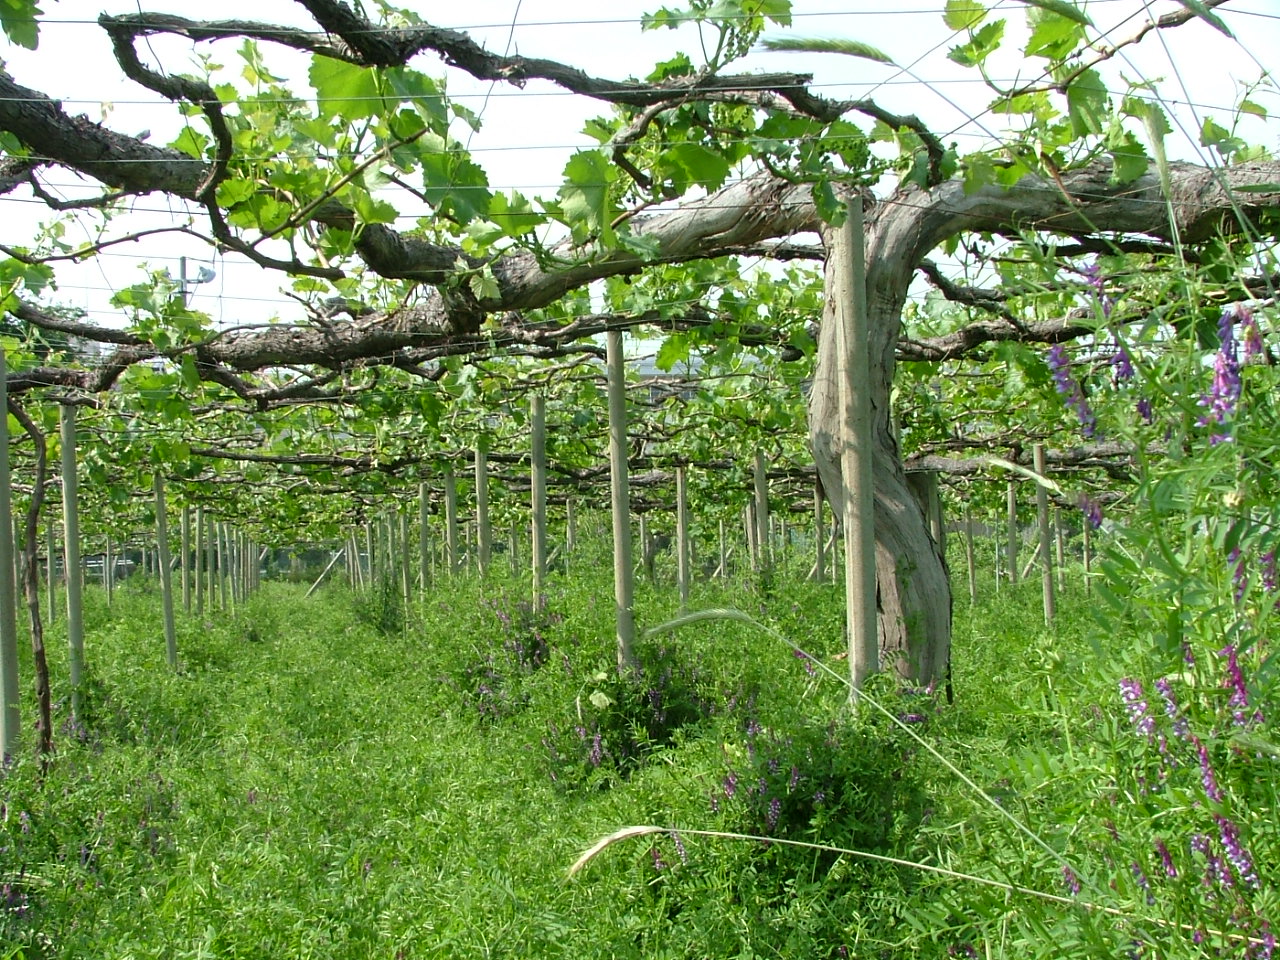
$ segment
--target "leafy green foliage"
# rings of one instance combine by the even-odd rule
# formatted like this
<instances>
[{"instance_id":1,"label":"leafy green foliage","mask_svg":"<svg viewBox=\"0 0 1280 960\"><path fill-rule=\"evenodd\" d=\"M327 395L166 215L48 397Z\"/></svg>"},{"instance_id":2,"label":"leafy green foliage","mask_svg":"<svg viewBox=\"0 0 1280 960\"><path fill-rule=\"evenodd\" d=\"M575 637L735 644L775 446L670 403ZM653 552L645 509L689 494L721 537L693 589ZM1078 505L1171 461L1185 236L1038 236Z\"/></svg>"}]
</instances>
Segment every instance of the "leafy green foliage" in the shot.
<instances>
[{"instance_id":1,"label":"leafy green foliage","mask_svg":"<svg viewBox=\"0 0 1280 960\"><path fill-rule=\"evenodd\" d=\"M34 0L0 0L0 25L9 41L30 50L34 50L38 47L39 31L39 21L42 11Z\"/></svg>"}]
</instances>

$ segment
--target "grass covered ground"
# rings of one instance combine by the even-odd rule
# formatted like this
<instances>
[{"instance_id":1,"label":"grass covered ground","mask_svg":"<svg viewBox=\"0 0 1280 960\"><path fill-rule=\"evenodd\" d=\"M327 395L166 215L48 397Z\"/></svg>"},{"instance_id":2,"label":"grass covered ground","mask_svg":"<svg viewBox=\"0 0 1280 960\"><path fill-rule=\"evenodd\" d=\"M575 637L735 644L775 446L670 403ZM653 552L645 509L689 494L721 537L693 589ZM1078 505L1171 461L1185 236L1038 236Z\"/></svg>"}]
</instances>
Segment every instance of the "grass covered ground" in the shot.
<instances>
[{"instance_id":1,"label":"grass covered ground","mask_svg":"<svg viewBox=\"0 0 1280 960\"><path fill-rule=\"evenodd\" d=\"M0 937L5 957L351 957L887 957L1121 955L1139 936L1162 937L1162 923L1143 928L1144 890L1105 846L1108 828L1096 811L1116 779L1105 758L1125 736L1113 665L1078 584L1064 595L1056 628L1042 627L1038 583L985 594L973 610L958 592L953 707L928 691L872 690L902 726L869 709L851 717L843 690L818 667L842 670L842 605L835 589L782 574L767 592L749 584L701 585L692 608L735 607L808 652L801 657L769 630L722 618L682 626L643 643L644 676L626 683L613 670L612 590L601 565L580 564L572 578L554 580L541 613L530 608L523 583L438 582L425 602L404 612L388 590L359 597L336 585L303 600L305 585L269 583L239 611L180 621L181 672L166 669L157 594L138 580L118 591L112 610L91 590L86 648L92 686L83 729L71 728L62 702L57 756L42 781L33 762L19 759L0 780ZM1060 853L1101 871L1082 898L1104 896L1120 918L939 873L778 842L782 839L850 848L1066 896ZM631 824L675 829L617 841L570 880L567 868L599 838ZM643 589L637 618L648 627L677 616L673 591ZM906 732L914 730L990 797L985 800ZM701 837L699 829L771 836L773 843ZM65 665L53 628L55 696L65 695Z\"/></svg>"}]
</instances>

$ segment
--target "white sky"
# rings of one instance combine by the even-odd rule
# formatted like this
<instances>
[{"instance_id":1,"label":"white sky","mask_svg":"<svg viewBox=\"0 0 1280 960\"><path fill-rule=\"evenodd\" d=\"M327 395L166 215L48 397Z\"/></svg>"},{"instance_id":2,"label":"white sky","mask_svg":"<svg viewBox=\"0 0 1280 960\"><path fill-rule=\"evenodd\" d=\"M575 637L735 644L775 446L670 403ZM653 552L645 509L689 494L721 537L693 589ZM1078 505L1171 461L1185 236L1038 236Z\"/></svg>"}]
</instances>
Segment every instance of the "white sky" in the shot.
<instances>
[{"instance_id":1,"label":"white sky","mask_svg":"<svg viewBox=\"0 0 1280 960\"><path fill-rule=\"evenodd\" d=\"M852 37L888 52L900 68L835 56L756 53L740 63L739 70L812 72L818 92L836 99L869 96L893 112L917 114L947 141L957 140L962 153L996 141L1004 119L980 115L990 97L975 72L948 62L945 52L960 41L942 23L943 0L794 0L794 36ZM190 17L240 18L311 27L301 7L285 0L224 0L216 5L185 0L63 0L44 4L48 14L37 53L0 47L0 54L16 81L62 100L67 110L101 119L124 134L151 130L151 143L167 143L180 127L173 106L122 77L95 17L103 8L110 12L162 11ZM477 0L453 6L402 0L436 25L466 30L491 50L557 59L603 77L644 76L656 62L683 48L699 61L697 29L640 33L638 16L661 6L661 0ZM1161 96L1192 135L1170 142L1173 156L1198 159L1194 135L1206 115L1229 127L1243 84L1255 84L1280 48L1280 4L1275 0L1234 0L1219 12L1236 34L1234 42L1200 21L1151 35L1103 68L1112 90L1123 94L1126 79L1158 80ZM543 82L530 83L526 89L480 83L424 54L413 67L447 79L450 95L483 116L484 128L469 141L494 190L518 189L527 195L555 195L565 161L575 148L595 144L579 132L585 119L608 111L608 105L566 94ZM196 241L170 236L113 249L86 265L59 264L59 302L85 309L96 322L117 326L123 318L107 304L110 290L140 280L142 265L178 271L178 257L190 256L189 275L203 262L218 271L216 281L193 289L192 303L223 325L297 316L298 305L278 292L287 281L243 260L217 257ZM1130 36L1146 16L1180 8L1171 0L1090 0L1081 4L1112 41ZM47 211L22 190L0 199L0 241L27 245ZM174 72L193 72L190 44L159 36L150 40L150 63ZM153 196L137 201L143 211L120 223L134 229L170 221L170 200ZM275 72L298 77L291 88L306 95L305 59L263 44ZM1250 117L1240 129L1246 140L1277 149L1275 128ZM998 80L1036 79L1014 55L990 66ZM199 45L221 62L239 70L238 40ZM1013 0L999 0L999 14L1009 20L1011 40L1026 8ZM1280 96L1270 81L1250 98L1280 116ZM72 175L51 170L47 181L76 193Z\"/></svg>"}]
</instances>

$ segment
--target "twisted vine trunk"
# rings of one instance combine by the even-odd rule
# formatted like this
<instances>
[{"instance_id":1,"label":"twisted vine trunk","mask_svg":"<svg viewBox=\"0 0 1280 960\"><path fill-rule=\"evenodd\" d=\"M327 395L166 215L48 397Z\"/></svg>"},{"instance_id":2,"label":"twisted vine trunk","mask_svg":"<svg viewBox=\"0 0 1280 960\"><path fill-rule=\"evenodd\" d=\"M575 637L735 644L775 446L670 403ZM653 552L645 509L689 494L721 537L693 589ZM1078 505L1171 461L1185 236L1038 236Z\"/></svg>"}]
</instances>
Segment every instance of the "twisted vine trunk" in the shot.
<instances>
[{"instance_id":1,"label":"twisted vine trunk","mask_svg":"<svg viewBox=\"0 0 1280 960\"><path fill-rule=\"evenodd\" d=\"M53 749L52 738L51 691L40 604L39 561L39 521L47 478L47 449L45 435L17 402L10 397L7 410L13 414L33 441L35 457L33 492L25 519L22 569L24 590L29 616L38 717L36 725L37 749L42 771L46 769ZM51 583L53 576L53 552L49 549L48 576Z\"/></svg>"},{"instance_id":2,"label":"twisted vine trunk","mask_svg":"<svg viewBox=\"0 0 1280 960\"><path fill-rule=\"evenodd\" d=\"M881 663L914 684L939 684L946 676L950 652L952 609L949 575L943 551L930 534L928 521L907 481L890 402L902 309L914 269L921 255L918 232L901 228L892 206L888 215L868 220L866 244L870 379L865 386L871 397L877 588L877 617ZM810 436L822 486L836 517L842 516L847 487L841 474L836 339L834 258L827 259L826 301L819 339L817 366L809 401Z\"/></svg>"},{"instance_id":3,"label":"twisted vine trunk","mask_svg":"<svg viewBox=\"0 0 1280 960\"><path fill-rule=\"evenodd\" d=\"M1028 175L1008 189L990 185L967 191L962 182L948 181L928 190L904 187L868 215L866 236L867 300L871 375L866 387L871 393L874 438L878 599L881 663L893 663L900 676L923 685L942 680L949 658L951 631L951 593L945 559L930 535L925 514L908 486L890 404L902 310L915 269L930 251L946 239L968 231L1039 231L1085 237L1104 231L1141 234L1167 240L1176 234L1186 243L1239 234L1280 203L1276 163L1251 163L1216 169L1181 163L1170 164L1167 190L1153 170L1129 182L1116 181L1110 162L1100 161L1049 180ZM846 494L839 461L833 277L828 263L828 295L809 410L811 439L822 484L838 517ZM1168 209L1177 218L1174 224L1152 212Z\"/></svg>"}]
</instances>

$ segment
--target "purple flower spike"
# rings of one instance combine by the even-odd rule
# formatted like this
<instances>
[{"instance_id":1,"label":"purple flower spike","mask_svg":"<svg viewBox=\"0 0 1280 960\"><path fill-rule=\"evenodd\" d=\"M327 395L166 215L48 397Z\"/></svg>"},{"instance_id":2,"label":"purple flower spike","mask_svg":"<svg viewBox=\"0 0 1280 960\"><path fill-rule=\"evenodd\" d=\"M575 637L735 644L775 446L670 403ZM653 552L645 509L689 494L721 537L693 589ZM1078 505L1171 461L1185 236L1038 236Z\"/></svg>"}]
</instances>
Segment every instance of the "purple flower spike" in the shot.
<instances>
[{"instance_id":1,"label":"purple flower spike","mask_svg":"<svg viewBox=\"0 0 1280 960\"><path fill-rule=\"evenodd\" d=\"M1234 589L1234 597L1237 603L1242 600L1248 585L1248 572L1240 548L1234 548L1228 555L1228 561L1233 565L1232 574Z\"/></svg>"},{"instance_id":2,"label":"purple flower spike","mask_svg":"<svg viewBox=\"0 0 1280 960\"><path fill-rule=\"evenodd\" d=\"M1079 880L1070 866L1064 865L1062 869L1063 878L1067 888L1073 896L1078 895L1080 891L1080 885Z\"/></svg>"},{"instance_id":3,"label":"purple flower spike","mask_svg":"<svg viewBox=\"0 0 1280 960\"><path fill-rule=\"evenodd\" d=\"M1241 394L1240 365L1234 332L1235 308L1227 308L1223 313L1219 323L1220 347L1215 358L1214 379L1209 393L1205 394L1198 403L1209 411L1199 421L1200 426L1220 426L1226 423L1234 413ZM1231 441L1230 435L1221 431L1215 431L1210 438L1211 444Z\"/></svg>"},{"instance_id":4,"label":"purple flower spike","mask_svg":"<svg viewBox=\"0 0 1280 960\"><path fill-rule=\"evenodd\" d=\"M1236 316L1240 324L1244 349L1245 358L1263 355L1265 351L1262 335L1256 319L1248 309L1242 305L1236 305Z\"/></svg>"},{"instance_id":5,"label":"purple flower spike","mask_svg":"<svg viewBox=\"0 0 1280 960\"><path fill-rule=\"evenodd\" d=\"M768 810L767 821L770 830L776 828L780 816L781 808L780 798L774 797L770 802Z\"/></svg>"},{"instance_id":6,"label":"purple flower spike","mask_svg":"<svg viewBox=\"0 0 1280 960\"><path fill-rule=\"evenodd\" d=\"M1261 719L1261 714L1256 710L1251 718L1247 709L1249 704L1247 686L1238 659L1238 655L1234 645L1229 644L1218 653L1227 658L1227 667L1221 686L1232 691L1228 703L1232 710L1234 724L1239 727L1247 726L1253 721Z\"/></svg>"},{"instance_id":7,"label":"purple flower spike","mask_svg":"<svg viewBox=\"0 0 1280 960\"><path fill-rule=\"evenodd\" d=\"M1222 846L1235 869L1240 882L1255 889L1260 888L1260 882L1253 865L1251 857L1240 841L1238 828L1234 822L1222 816L1217 816Z\"/></svg>"},{"instance_id":8,"label":"purple flower spike","mask_svg":"<svg viewBox=\"0 0 1280 960\"><path fill-rule=\"evenodd\" d=\"M1134 378L1135 373L1131 356L1118 334L1113 334L1113 344L1116 351L1112 357L1111 361L1113 372L1113 379L1116 383Z\"/></svg>"},{"instance_id":9,"label":"purple flower spike","mask_svg":"<svg viewBox=\"0 0 1280 960\"><path fill-rule=\"evenodd\" d=\"M1119 681L1119 686L1122 699L1127 707L1130 718L1137 732L1150 739L1153 737L1155 729L1154 719L1149 713L1142 686L1140 681L1134 678L1125 678Z\"/></svg>"},{"instance_id":10,"label":"purple flower spike","mask_svg":"<svg viewBox=\"0 0 1280 960\"><path fill-rule=\"evenodd\" d=\"M1090 529L1097 530L1102 526L1103 516L1101 505L1085 494L1081 494L1079 498L1079 506Z\"/></svg>"},{"instance_id":11,"label":"purple flower spike","mask_svg":"<svg viewBox=\"0 0 1280 960\"><path fill-rule=\"evenodd\" d=\"M1260 555L1261 581L1264 588L1267 592L1275 592L1277 588L1277 555L1275 549Z\"/></svg>"},{"instance_id":12,"label":"purple flower spike","mask_svg":"<svg viewBox=\"0 0 1280 960\"><path fill-rule=\"evenodd\" d=\"M1170 683L1167 678L1160 678L1154 683L1165 704L1165 712L1172 722L1175 735L1181 740L1189 740L1191 736L1188 721L1182 714L1177 702Z\"/></svg>"},{"instance_id":13,"label":"purple flower spike","mask_svg":"<svg viewBox=\"0 0 1280 960\"><path fill-rule=\"evenodd\" d=\"M1093 299L1098 303L1104 319L1109 318L1115 303L1115 299L1107 294L1105 280L1101 273L1101 264L1096 260L1092 263L1080 268L1080 272L1086 279L1091 290Z\"/></svg>"},{"instance_id":14,"label":"purple flower spike","mask_svg":"<svg viewBox=\"0 0 1280 960\"><path fill-rule=\"evenodd\" d=\"M1070 362L1065 349L1061 344L1055 344L1048 350L1047 364L1053 376L1056 390L1063 399L1065 405L1075 412L1080 423L1085 438L1093 438L1097 431L1097 419L1090 407L1081 387L1070 373Z\"/></svg>"},{"instance_id":15,"label":"purple flower spike","mask_svg":"<svg viewBox=\"0 0 1280 960\"><path fill-rule=\"evenodd\" d=\"M1166 875L1170 878L1176 878L1178 873L1170 852L1163 840L1157 838L1155 842L1156 849L1159 856Z\"/></svg>"},{"instance_id":16,"label":"purple flower spike","mask_svg":"<svg viewBox=\"0 0 1280 960\"><path fill-rule=\"evenodd\" d=\"M1219 803L1223 800L1223 796L1217 781L1207 749L1199 739L1193 737L1193 741L1196 747L1201 768L1202 782L1205 792L1210 800Z\"/></svg>"}]
</instances>

